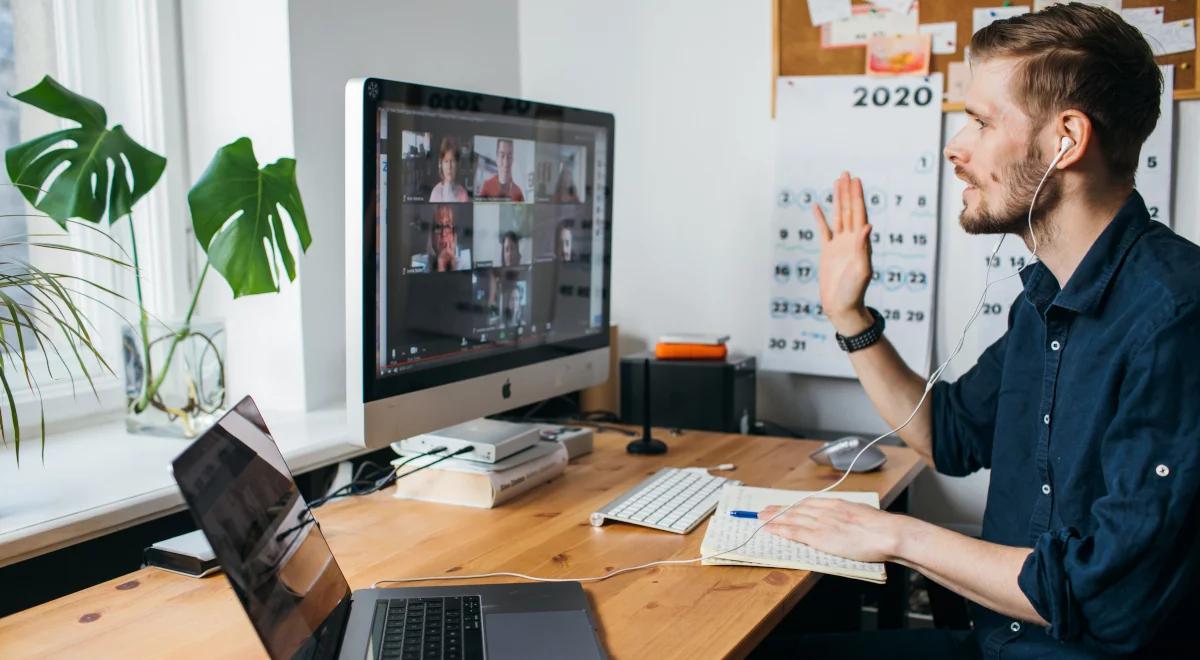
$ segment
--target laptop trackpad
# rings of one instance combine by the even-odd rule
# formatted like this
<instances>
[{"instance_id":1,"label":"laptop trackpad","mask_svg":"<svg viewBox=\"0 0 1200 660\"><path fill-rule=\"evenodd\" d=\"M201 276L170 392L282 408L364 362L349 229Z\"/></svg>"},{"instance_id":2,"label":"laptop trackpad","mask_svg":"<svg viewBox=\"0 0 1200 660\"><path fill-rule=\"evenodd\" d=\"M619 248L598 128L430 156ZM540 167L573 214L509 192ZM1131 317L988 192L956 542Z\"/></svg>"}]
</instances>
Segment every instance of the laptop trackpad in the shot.
<instances>
[{"instance_id":1,"label":"laptop trackpad","mask_svg":"<svg viewBox=\"0 0 1200 660\"><path fill-rule=\"evenodd\" d=\"M495 660L510 658L524 658L530 660L559 660L563 658L600 658L595 635L587 615L583 610L565 611L521 612L488 614L485 618L486 645L489 657Z\"/></svg>"}]
</instances>

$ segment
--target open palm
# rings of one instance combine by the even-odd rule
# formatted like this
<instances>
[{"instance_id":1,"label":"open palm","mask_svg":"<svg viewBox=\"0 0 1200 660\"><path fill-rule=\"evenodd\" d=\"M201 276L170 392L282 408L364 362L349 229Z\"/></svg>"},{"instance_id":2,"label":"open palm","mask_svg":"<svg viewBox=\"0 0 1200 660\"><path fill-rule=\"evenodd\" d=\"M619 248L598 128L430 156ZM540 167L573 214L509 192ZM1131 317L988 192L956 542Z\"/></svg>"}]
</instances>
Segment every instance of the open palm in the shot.
<instances>
[{"instance_id":1,"label":"open palm","mask_svg":"<svg viewBox=\"0 0 1200 660\"><path fill-rule=\"evenodd\" d=\"M851 317L863 309L865 292L872 275L870 241L871 225L867 223L862 183L859 179L850 177L849 172L843 172L834 185L835 195L832 222L828 222L819 205L813 205L813 212L821 237L821 249L818 274L820 297L825 313L838 329L840 319Z\"/></svg>"}]
</instances>

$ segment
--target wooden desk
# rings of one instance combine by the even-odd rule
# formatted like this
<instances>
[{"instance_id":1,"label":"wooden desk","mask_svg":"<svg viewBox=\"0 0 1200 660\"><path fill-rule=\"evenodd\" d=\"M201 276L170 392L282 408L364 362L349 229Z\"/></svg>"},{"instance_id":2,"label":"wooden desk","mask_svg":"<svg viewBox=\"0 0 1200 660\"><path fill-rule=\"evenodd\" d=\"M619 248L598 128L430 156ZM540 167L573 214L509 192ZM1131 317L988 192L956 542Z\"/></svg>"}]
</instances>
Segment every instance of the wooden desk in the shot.
<instances>
[{"instance_id":1,"label":"wooden desk","mask_svg":"<svg viewBox=\"0 0 1200 660\"><path fill-rule=\"evenodd\" d=\"M324 533L353 589L362 588L384 578L509 570L550 577L594 576L616 568L663 559L697 557L705 525L683 536L613 522L597 529L588 523L589 514L660 467L738 464L734 476L749 485L809 490L825 486L839 475L807 459L817 442L689 431L676 437L660 432L672 448L664 457L634 457L623 453L629 438L613 433L597 435L595 452L572 463L562 477L496 509L478 510L393 499L390 492L338 501L316 510ZM255 633L223 575L198 580L152 569L144 569L0 620L0 654L6 658L111 657L266 657ZM817 574L782 569L702 566L697 564L655 567L584 585L599 618L601 642L613 658L711 658L747 655L816 582ZM843 490L877 490L885 507L911 483L924 464L907 448L882 447L890 459L880 472L849 477Z\"/></svg>"}]
</instances>

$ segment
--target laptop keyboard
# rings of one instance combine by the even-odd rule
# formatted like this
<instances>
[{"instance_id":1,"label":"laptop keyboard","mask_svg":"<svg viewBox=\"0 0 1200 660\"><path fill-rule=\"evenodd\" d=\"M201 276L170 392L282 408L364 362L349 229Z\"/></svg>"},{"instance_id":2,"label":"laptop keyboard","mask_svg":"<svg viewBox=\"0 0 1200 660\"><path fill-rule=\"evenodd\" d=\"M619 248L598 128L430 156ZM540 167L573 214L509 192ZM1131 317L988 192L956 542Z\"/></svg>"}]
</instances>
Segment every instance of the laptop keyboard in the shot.
<instances>
[{"instance_id":1,"label":"laptop keyboard","mask_svg":"<svg viewBox=\"0 0 1200 660\"><path fill-rule=\"evenodd\" d=\"M480 660L484 659L481 620L481 600L479 596L454 596L456 597L392 599L388 601L382 648L379 657L383 660Z\"/></svg>"}]
</instances>

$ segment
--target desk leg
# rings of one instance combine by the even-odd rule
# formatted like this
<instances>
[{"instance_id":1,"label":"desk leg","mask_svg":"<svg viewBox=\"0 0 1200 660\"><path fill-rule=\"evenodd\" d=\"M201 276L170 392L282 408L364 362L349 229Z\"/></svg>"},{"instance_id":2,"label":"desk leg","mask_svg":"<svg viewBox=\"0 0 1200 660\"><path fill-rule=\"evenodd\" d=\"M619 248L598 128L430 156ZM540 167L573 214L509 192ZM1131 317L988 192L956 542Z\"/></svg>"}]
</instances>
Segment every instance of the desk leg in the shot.
<instances>
[{"instance_id":1,"label":"desk leg","mask_svg":"<svg viewBox=\"0 0 1200 660\"><path fill-rule=\"evenodd\" d=\"M888 564L888 578L879 595L877 624L879 629L898 629L907 627L907 618L909 595L909 569L899 564ZM899 513L908 513L908 488L905 488L888 508L888 511Z\"/></svg>"}]
</instances>

